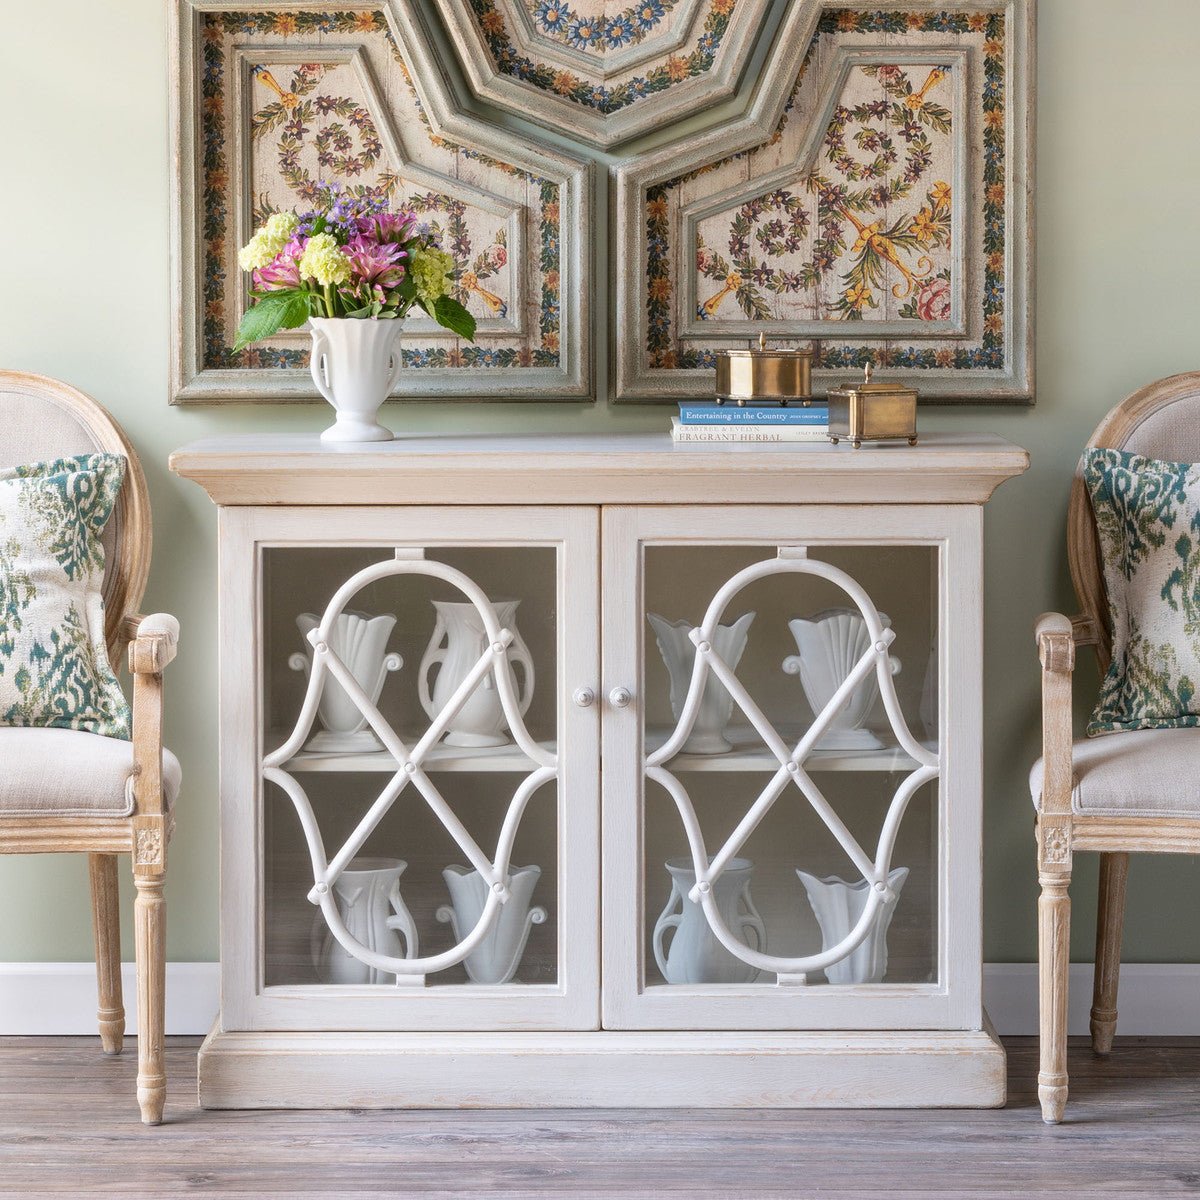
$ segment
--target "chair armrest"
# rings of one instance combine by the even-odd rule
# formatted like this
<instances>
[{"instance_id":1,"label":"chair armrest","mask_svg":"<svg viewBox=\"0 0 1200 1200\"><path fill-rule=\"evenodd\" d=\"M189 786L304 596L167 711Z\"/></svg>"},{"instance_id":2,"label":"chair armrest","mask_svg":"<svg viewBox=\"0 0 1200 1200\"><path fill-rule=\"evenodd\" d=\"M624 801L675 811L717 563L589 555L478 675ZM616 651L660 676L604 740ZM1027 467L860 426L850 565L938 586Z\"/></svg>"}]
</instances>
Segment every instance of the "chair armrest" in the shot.
<instances>
[{"instance_id":1,"label":"chair armrest","mask_svg":"<svg viewBox=\"0 0 1200 1200\"><path fill-rule=\"evenodd\" d=\"M1038 618L1035 628L1035 637L1042 667L1043 774L1041 811L1043 816L1070 814L1073 783L1072 687L1076 643L1088 641L1091 630L1090 623L1082 619L1074 621L1059 613L1047 613Z\"/></svg>"},{"instance_id":2,"label":"chair armrest","mask_svg":"<svg viewBox=\"0 0 1200 1200\"><path fill-rule=\"evenodd\" d=\"M133 675L159 673L173 660L176 654L180 630L178 620L169 614L159 613L148 616L132 616L125 619L123 631L129 639L129 669Z\"/></svg>"},{"instance_id":3,"label":"chair armrest","mask_svg":"<svg viewBox=\"0 0 1200 1200\"><path fill-rule=\"evenodd\" d=\"M162 766L163 692L162 670L176 657L179 634L179 622L168 614L128 617L123 626L129 637L129 667L133 677L133 737L134 777L133 860L135 876L158 876L165 870L166 849L169 830L163 793Z\"/></svg>"}]
</instances>

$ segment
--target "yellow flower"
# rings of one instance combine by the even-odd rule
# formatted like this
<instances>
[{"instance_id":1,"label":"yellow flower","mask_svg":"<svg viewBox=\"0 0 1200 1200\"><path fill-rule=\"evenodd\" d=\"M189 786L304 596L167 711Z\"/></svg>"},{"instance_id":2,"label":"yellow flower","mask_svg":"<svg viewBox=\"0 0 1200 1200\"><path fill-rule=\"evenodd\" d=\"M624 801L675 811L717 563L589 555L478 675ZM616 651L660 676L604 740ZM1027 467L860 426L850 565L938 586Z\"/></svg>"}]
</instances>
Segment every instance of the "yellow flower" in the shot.
<instances>
[{"instance_id":1,"label":"yellow flower","mask_svg":"<svg viewBox=\"0 0 1200 1200\"><path fill-rule=\"evenodd\" d=\"M944 181L936 181L932 189L930 195L932 200L936 205L948 207L950 204L952 191L950 185Z\"/></svg>"},{"instance_id":2,"label":"yellow flower","mask_svg":"<svg viewBox=\"0 0 1200 1200\"><path fill-rule=\"evenodd\" d=\"M929 243L937 237L938 227L929 208L921 208L912 222L912 232L921 243Z\"/></svg>"},{"instance_id":3,"label":"yellow flower","mask_svg":"<svg viewBox=\"0 0 1200 1200\"><path fill-rule=\"evenodd\" d=\"M300 277L313 279L322 286L338 285L347 281L351 273L351 265L331 234L321 233L310 238L298 264Z\"/></svg>"},{"instance_id":4,"label":"yellow flower","mask_svg":"<svg viewBox=\"0 0 1200 1200\"><path fill-rule=\"evenodd\" d=\"M454 271L454 261L450 254L437 248L413 251L409 261L409 270L418 296L424 305L432 305L442 296L449 292L449 283Z\"/></svg>"},{"instance_id":5,"label":"yellow flower","mask_svg":"<svg viewBox=\"0 0 1200 1200\"><path fill-rule=\"evenodd\" d=\"M238 262L243 271L249 271L261 268L272 262L278 252L278 248L272 239L268 237L264 231L258 231L247 244L238 251Z\"/></svg>"},{"instance_id":6,"label":"yellow flower","mask_svg":"<svg viewBox=\"0 0 1200 1200\"><path fill-rule=\"evenodd\" d=\"M265 233L270 240L277 242L279 250L291 238L299 224L299 220L295 213L289 211L275 213L268 220L265 227Z\"/></svg>"},{"instance_id":7,"label":"yellow flower","mask_svg":"<svg viewBox=\"0 0 1200 1200\"><path fill-rule=\"evenodd\" d=\"M858 311L871 303L871 293L869 287L864 284L860 284L849 289L846 294L846 299L853 310Z\"/></svg>"}]
</instances>

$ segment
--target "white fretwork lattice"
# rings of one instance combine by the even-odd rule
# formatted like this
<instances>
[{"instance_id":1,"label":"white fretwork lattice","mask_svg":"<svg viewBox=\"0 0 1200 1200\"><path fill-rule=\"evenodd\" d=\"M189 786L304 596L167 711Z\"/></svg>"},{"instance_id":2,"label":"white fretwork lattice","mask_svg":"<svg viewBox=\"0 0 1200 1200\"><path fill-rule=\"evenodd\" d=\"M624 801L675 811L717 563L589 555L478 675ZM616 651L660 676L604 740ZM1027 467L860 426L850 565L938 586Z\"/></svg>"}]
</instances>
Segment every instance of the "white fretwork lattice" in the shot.
<instances>
[{"instance_id":1,"label":"white fretwork lattice","mask_svg":"<svg viewBox=\"0 0 1200 1200\"><path fill-rule=\"evenodd\" d=\"M289 796L299 817L312 862L314 885L307 897L319 907L333 935L348 952L366 964L397 976L397 983L421 984L427 975L461 963L489 933L501 907L510 897L508 885L512 851L524 810L535 791L558 775L558 757L532 739L524 724L507 650L515 634L501 626L489 598L467 575L443 563L426 559L422 550L397 550L393 559L369 566L349 578L329 601L318 627L307 636L313 647L313 663L301 712L287 741L263 759L263 778L279 786ZM410 748L382 715L329 644L335 620L361 589L388 576L425 575L454 585L478 610L488 636L485 651L419 740ZM436 955L405 960L373 952L348 932L333 895L333 885L410 783L415 788L470 862L490 886L489 896L477 923L451 949ZM513 740L535 766L515 790L500 830L494 856L490 859L452 810L422 765L474 690L491 673ZM314 722L327 673L343 687L397 764L396 771L335 855L329 857L311 803L300 783L284 766L302 748Z\"/></svg>"},{"instance_id":2,"label":"white fretwork lattice","mask_svg":"<svg viewBox=\"0 0 1200 1200\"><path fill-rule=\"evenodd\" d=\"M667 742L645 758L645 777L662 786L672 797L684 827L697 880L689 898L700 905L715 936L737 958L760 969L775 972L781 982L803 982L806 975L846 958L868 935L881 905L895 898L887 883L896 837L909 801L921 786L940 775L940 757L914 739L901 710L892 676L889 648L896 635L883 621L866 591L848 573L825 562L810 559L804 547L784 547L776 557L747 567L730 578L712 599L702 623L689 634L698 649L687 694L675 728ZM819 953L793 958L774 956L752 949L732 934L719 914L712 887L790 783L795 785L871 887L869 900L857 924L841 942ZM867 624L871 644L795 746L790 748L713 645L715 632L734 597L752 582L779 573L813 575L834 584L849 596ZM919 765L900 783L888 807L873 857L858 843L805 768L805 760L853 690L873 670L876 674L885 710L898 744ZM679 752L692 732L710 670L724 685L780 766L719 850L710 859L693 804L683 783L664 765Z\"/></svg>"}]
</instances>

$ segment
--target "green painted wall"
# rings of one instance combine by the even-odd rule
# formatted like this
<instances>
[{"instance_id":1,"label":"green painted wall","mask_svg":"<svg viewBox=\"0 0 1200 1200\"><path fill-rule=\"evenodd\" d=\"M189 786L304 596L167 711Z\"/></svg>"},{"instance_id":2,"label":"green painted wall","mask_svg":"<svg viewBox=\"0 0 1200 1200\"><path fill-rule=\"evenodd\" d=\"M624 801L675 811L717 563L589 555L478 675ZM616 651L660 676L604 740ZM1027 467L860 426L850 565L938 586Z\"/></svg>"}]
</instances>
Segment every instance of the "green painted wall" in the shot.
<instances>
[{"instance_id":1,"label":"green painted wall","mask_svg":"<svg viewBox=\"0 0 1200 1200\"><path fill-rule=\"evenodd\" d=\"M1200 6L1189 0L1042 0L1039 37L1038 256L1038 401L1036 409L925 412L923 427L998 432L1031 449L1032 470L1000 490L988 511L987 590L986 958L1030 961L1036 954L1032 824L1025 776L1037 747L1038 681L1030 630L1039 611L1074 605L1064 564L1064 517L1071 466L1090 432L1107 409L1145 381L1195 367L1200 303L1191 287L1200 178L1194 117L1195 63L1200 56ZM60 0L49 12L34 4L5 6L0 111L5 114L0 214L0 365L62 377L99 398L127 428L145 463L154 504L157 551L146 608L177 613L184 631L180 657L169 673L168 740L183 761L187 780L168 877L170 955L185 961L217 956L215 511L203 493L167 474L168 452L189 440L214 433L317 430L328 416L316 407L179 410L168 406L168 183L166 23L164 0ZM8 899L0 929L0 960L80 960L91 954L85 866L80 858L1 858L0 890ZM386 415L407 429L614 431L664 428L666 410L632 411L595 406L407 404ZM1190 960L1200 957L1200 924L1159 917L1159 913L1193 911L1196 865L1188 858L1134 865L1127 938L1131 959ZM1090 957L1095 872L1086 858L1076 872L1076 957ZM606 294L604 262L598 264L597 296Z\"/></svg>"}]
</instances>

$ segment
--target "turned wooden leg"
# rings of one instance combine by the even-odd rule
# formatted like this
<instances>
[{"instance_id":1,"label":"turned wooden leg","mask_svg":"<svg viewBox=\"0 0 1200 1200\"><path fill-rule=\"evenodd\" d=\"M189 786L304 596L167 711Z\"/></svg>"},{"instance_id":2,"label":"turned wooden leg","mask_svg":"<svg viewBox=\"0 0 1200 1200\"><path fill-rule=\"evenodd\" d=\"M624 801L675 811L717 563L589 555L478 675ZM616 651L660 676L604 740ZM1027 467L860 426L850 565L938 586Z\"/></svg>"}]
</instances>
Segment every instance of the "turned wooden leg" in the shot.
<instances>
[{"instance_id":1,"label":"turned wooden leg","mask_svg":"<svg viewBox=\"0 0 1200 1200\"><path fill-rule=\"evenodd\" d=\"M1117 999L1129 861L1128 853L1101 853L1100 866L1093 1001L1090 1024L1093 1052L1105 1056L1111 1051L1117 1020Z\"/></svg>"},{"instance_id":2,"label":"turned wooden leg","mask_svg":"<svg viewBox=\"0 0 1200 1200\"><path fill-rule=\"evenodd\" d=\"M164 1030L165 984L165 900L163 895L164 875L136 875L135 928L138 998L138 1067L137 1094L143 1122L156 1125L161 1122L165 1098Z\"/></svg>"},{"instance_id":3,"label":"turned wooden leg","mask_svg":"<svg viewBox=\"0 0 1200 1200\"><path fill-rule=\"evenodd\" d=\"M117 856L110 854L89 854L88 858L98 989L98 1019L102 1048L106 1054L118 1054L122 1051L125 1022L122 994Z\"/></svg>"},{"instance_id":4,"label":"turned wooden leg","mask_svg":"<svg viewBox=\"0 0 1200 1200\"><path fill-rule=\"evenodd\" d=\"M1041 893L1038 906L1039 922L1040 1064L1038 1082L1043 1121L1056 1124L1062 1119L1068 1094L1067 1055L1067 1013L1070 954L1070 901L1068 891L1070 875L1068 871L1040 872Z\"/></svg>"}]
</instances>

